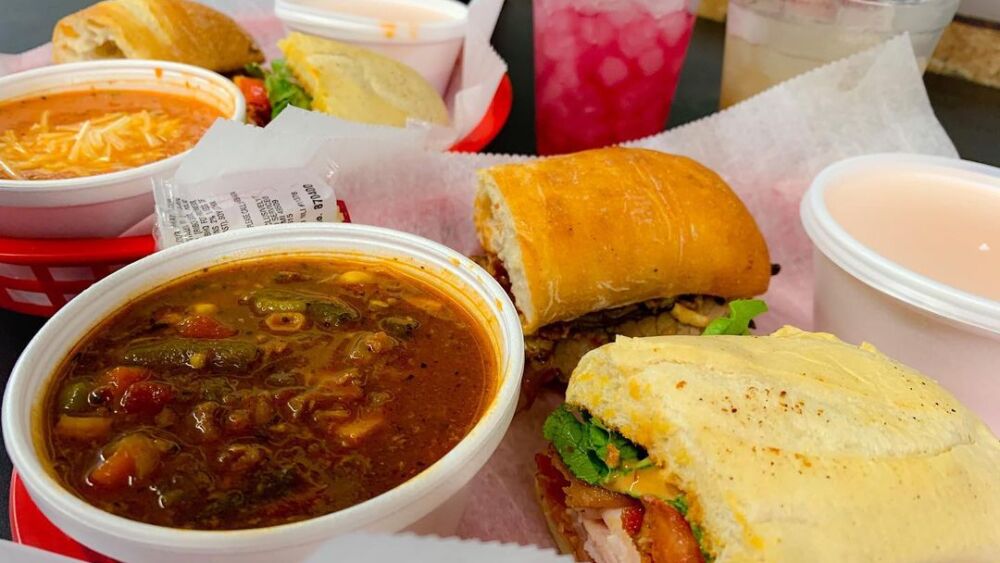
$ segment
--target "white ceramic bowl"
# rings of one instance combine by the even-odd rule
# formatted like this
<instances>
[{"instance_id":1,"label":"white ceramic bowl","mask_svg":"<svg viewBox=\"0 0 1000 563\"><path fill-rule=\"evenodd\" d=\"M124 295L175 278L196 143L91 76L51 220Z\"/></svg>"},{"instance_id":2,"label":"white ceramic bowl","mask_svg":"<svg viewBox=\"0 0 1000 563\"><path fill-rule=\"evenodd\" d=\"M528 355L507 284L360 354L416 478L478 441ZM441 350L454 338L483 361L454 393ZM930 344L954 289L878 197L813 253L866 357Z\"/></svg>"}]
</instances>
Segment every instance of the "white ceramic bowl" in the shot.
<instances>
[{"instance_id":1,"label":"white ceramic bowl","mask_svg":"<svg viewBox=\"0 0 1000 563\"><path fill-rule=\"evenodd\" d=\"M817 329L835 334L850 342L868 341L887 354L933 377L980 416L995 432L1000 433L1000 373L996 370L1000 359L1000 302L969 293L926 277L880 255L853 237L836 221L828 210L825 195L833 187L897 169L904 183L907 174L927 179L937 177L946 182L961 182L1000 192L1000 169L976 163L946 158L898 154L885 154L851 158L832 165L818 175L804 197L800 210L804 227L814 244L815 291L814 302L814 322Z\"/></svg>"},{"instance_id":2,"label":"white ceramic bowl","mask_svg":"<svg viewBox=\"0 0 1000 563\"><path fill-rule=\"evenodd\" d=\"M186 152L159 161L123 171L80 178L22 181L0 180L0 236L23 238L80 238L117 236L150 214L153 208L152 177L171 174L179 165ZM238 87L228 79L212 71L180 63L145 60L104 60L49 66L0 77L0 102L19 98L91 88L103 89L152 90L193 97L216 106L229 119L243 121L245 117L245 100Z\"/></svg>"},{"instance_id":3,"label":"white ceramic bowl","mask_svg":"<svg viewBox=\"0 0 1000 563\"><path fill-rule=\"evenodd\" d=\"M289 29L353 44L370 49L410 66L423 76L440 94L444 95L463 43L468 19L467 6L456 0L337 0L333 1L311 0L276 0L275 13ZM443 20L414 23L406 18L405 13L413 9L429 10L441 14ZM348 6L363 7L364 12L351 12Z\"/></svg>"},{"instance_id":4,"label":"white ceramic bowl","mask_svg":"<svg viewBox=\"0 0 1000 563\"><path fill-rule=\"evenodd\" d=\"M442 516L434 511L454 498L492 455L508 427L516 407L523 364L523 337L514 307L502 288L484 271L458 252L417 236L381 228L346 224L290 224L233 231L169 248L119 270L83 292L55 315L30 342L13 369L4 397L2 419L4 440L10 457L33 500L56 526L88 547L119 560L158 563L234 562L245 563L301 560L326 539L355 530L393 532L407 528L444 534L454 532L441 526L455 525L458 509ZM229 531L192 531L155 526L116 516L93 507L69 492L45 469L32 436L33 414L58 364L93 327L132 299L176 278L206 266L240 259L290 253L346 254L354 258L391 258L414 275L420 276L455 296L486 328L493 345L499 371L496 394L479 421L458 445L424 472L384 494L344 510L297 523L265 528Z\"/></svg>"}]
</instances>

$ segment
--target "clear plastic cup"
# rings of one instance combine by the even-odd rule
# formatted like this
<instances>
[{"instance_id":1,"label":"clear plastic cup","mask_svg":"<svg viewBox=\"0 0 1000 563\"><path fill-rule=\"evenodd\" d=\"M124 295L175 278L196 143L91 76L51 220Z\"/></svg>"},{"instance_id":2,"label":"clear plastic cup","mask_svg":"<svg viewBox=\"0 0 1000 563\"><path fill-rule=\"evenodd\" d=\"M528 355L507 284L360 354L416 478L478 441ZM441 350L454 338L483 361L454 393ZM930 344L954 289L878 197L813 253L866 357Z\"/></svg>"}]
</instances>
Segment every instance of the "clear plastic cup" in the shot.
<instances>
[{"instance_id":1,"label":"clear plastic cup","mask_svg":"<svg viewBox=\"0 0 1000 563\"><path fill-rule=\"evenodd\" d=\"M724 108L750 97L774 85L814 68L873 46L908 31L921 71L925 68L944 29L955 15L960 0L729 0L720 106Z\"/></svg>"},{"instance_id":2,"label":"clear plastic cup","mask_svg":"<svg viewBox=\"0 0 1000 563\"><path fill-rule=\"evenodd\" d=\"M539 154L557 154L610 145L658 133L665 126L693 27L697 0L533 0L537 147Z\"/></svg>"}]
</instances>

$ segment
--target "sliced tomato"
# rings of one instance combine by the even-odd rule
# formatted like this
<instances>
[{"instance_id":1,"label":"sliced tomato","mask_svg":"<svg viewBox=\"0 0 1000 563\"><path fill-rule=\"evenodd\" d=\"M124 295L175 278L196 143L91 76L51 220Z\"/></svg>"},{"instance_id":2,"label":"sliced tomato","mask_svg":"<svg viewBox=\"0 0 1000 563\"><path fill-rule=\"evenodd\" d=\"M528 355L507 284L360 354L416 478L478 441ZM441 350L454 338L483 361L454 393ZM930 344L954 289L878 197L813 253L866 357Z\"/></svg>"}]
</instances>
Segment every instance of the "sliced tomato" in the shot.
<instances>
[{"instance_id":1,"label":"sliced tomato","mask_svg":"<svg viewBox=\"0 0 1000 563\"><path fill-rule=\"evenodd\" d=\"M653 563L704 563L698 542L684 516L670 505L658 498L648 496L641 499L646 510L637 544L648 545L648 552Z\"/></svg>"},{"instance_id":2,"label":"sliced tomato","mask_svg":"<svg viewBox=\"0 0 1000 563\"><path fill-rule=\"evenodd\" d=\"M644 509L641 504L622 508L621 519L623 527L628 534L634 538L640 533L644 518Z\"/></svg>"},{"instance_id":3,"label":"sliced tomato","mask_svg":"<svg viewBox=\"0 0 1000 563\"><path fill-rule=\"evenodd\" d=\"M122 397L121 404L126 412L132 414L141 414L154 415L160 412L173 396L173 389L165 383L145 381L140 381L130 385Z\"/></svg>"},{"instance_id":4,"label":"sliced tomato","mask_svg":"<svg viewBox=\"0 0 1000 563\"><path fill-rule=\"evenodd\" d=\"M120 400L130 385L136 382L146 380L152 378L155 374L149 369L144 367L126 366L119 366L107 370L98 380L98 385L104 387L109 390L112 397L116 403Z\"/></svg>"},{"instance_id":5,"label":"sliced tomato","mask_svg":"<svg viewBox=\"0 0 1000 563\"><path fill-rule=\"evenodd\" d=\"M217 339L230 337L236 334L237 331L227 326L221 322L210 316L197 315L190 315L181 320L176 326L179 335L186 338L211 339Z\"/></svg>"},{"instance_id":6,"label":"sliced tomato","mask_svg":"<svg viewBox=\"0 0 1000 563\"><path fill-rule=\"evenodd\" d=\"M269 102L266 89L265 84L263 79L243 75L239 75L233 78L234 82L243 94L248 105L269 105Z\"/></svg>"},{"instance_id":7,"label":"sliced tomato","mask_svg":"<svg viewBox=\"0 0 1000 563\"><path fill-rule=\"evenodd\" d=\"M241 75L234 78L234 82L243 94L246 101L247 113L248 121L259 126L264 126L270 121L271 113L271 106L263 79L260 79Z\"/></svg>"}]
</instances>

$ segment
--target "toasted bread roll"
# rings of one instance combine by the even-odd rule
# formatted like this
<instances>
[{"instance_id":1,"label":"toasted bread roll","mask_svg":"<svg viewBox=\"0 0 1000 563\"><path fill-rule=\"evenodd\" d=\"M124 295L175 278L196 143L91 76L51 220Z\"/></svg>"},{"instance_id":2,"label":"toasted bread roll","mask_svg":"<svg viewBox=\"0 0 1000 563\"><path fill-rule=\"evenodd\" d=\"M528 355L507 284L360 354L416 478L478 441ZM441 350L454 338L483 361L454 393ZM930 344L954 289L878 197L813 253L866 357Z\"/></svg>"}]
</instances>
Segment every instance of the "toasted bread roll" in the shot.
<instances>
[{"instance_id":1,"label":"toasted bread roll","mask_svg":"<svg viewBox=\"0 0 1000 563\"><path fill-rule=\"evenodd\" d=\"M500 165L480 172L474 219L483 249L498 256L509 274L512 292L526 335L552 322L570 320L587 313L653 299L688 294L701 294L729 298L749 297L765 292L770 280L769 254L763 236L742 202L718 175L689 158L644 149L606 148L522 164Z\"/></svg>"},{"instance_id":2,"label":"toasted bread roll","mask_svg":"<svg viewBox=\"0 0 1000 563\"><path fill-rule=\"evenodd\" d=\"M58 22L53 31L53 61L59 63L101 59L150 59L181 62L220 72L234 71L250 63L264 61L263 54L250 36L228 16L201 4L187 0L105 0L66 17Z\"/></svg>"},{"instance_id":3,"label":"toasted bread roll","mask_svg":"<svg viewBox=\"0 0 1000 563\"><path fill-rule=\"evenodd\" d=\"M582 408L645 449L659 468L659 480L684 491L690 508L688 519L702 528L706 547L718 563L760 561L787 562L894 562L995 561L1000 551L1000 442L981 421L934 381L878 352L868 343L856 348L828 334L808 333L787 327L770 336L677 336L619 340L585 356L570 379L566 402Z\"/></svg>"},{"instance_id":4,"label":"toasted bread roll","mask_svg":"<svg viewBox=\"0 0 1000 563\"><path fill-rule=\"evenodd\" d=\"M292 33L278 44L296 77L313 99L311 108L346 120L394 126L405 126L408 117L436 124L447 124L449 118L444 102L433 87L418 73L408 66L369 50L322 38L296 33Z\"/></svg>"}]
</instances>

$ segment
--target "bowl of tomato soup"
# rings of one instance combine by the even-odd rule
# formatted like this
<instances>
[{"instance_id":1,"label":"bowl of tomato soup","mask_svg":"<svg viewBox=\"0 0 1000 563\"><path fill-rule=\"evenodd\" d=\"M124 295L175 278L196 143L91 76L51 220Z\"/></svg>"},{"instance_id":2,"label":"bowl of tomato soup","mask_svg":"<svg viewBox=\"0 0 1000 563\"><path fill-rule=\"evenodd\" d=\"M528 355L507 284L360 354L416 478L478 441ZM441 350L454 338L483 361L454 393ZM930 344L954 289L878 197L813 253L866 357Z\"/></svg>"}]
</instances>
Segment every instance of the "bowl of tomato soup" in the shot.
<instances>
[{"instance_id":1,"label":"bowl of tomato soup","mask_svg":"<svg viewBox=\"0 0 1000 563\"><path fill-rule=\"evenodd\" d=\"M802 223L815 245L814 260L815 274L814 319L816 328L855 342L870 342L884 352L932 376L978 413L995 432L1000 432L1000 378L996 373L996 362L1000 355L1000 190L1000 169L962 160L903 154L887 154L852 158L836 163L819 174L802 201Z\"/></svg>"},{"instance_id":2,"label":"bowl of tomato soup","mask_svg":"<svg viewBox=\"0 0 1000 563\"><path fill-rule=\"evenodd\" d=\"M45 67L0 78L0 236L29 238L117 236L152 212L151 178L171 173L217 118L244 120L246 103L238 88L226 78L211 71L178 63L138 60L113 60L75 63Z\"/></svg>"},{"instance_id":3,"label":"bowl of tomato soup","mask_svg":"<svg viewBox=\"0 0 1000 563\"><path fill-rule=\"evenodd\" d=\"M6 447L28 490L45 515L70 536L98 552L125 561L267 561L304 558L324 540L353 530L454 532L464 488L499 445L516 407L524 345L516 312L502 288L474 263L451 249L412 235L368 226L340 224L295 224L234 231L167 249L124 268L84 291L47 323L17 361L4 398L3 425Z\"/></svg>"}]
</instances>

